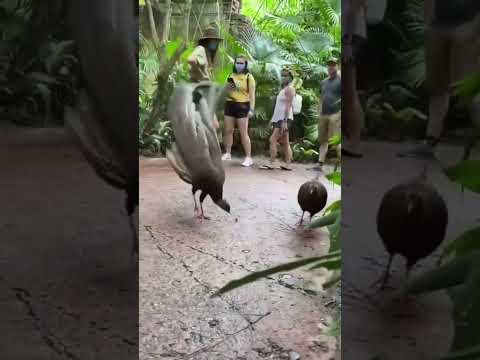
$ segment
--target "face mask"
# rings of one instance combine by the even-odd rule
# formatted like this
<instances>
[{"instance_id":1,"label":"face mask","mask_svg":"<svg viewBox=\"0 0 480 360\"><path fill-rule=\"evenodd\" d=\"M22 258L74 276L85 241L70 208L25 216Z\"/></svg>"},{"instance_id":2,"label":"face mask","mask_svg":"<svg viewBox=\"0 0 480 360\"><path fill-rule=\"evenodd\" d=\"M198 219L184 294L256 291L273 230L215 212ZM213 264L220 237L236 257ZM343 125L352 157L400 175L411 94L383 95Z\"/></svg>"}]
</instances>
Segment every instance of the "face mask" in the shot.
<instances>
[{"instance_id":1,"label":"face mask","mask_svg":"<svg viewBox=\"0 0 480 360\"><path fill-rule=\"evenodd\" d=\"M244 71L246 66L246 64L238 64L238 62L235 66L237 71L238 72L240 73Z\"/></svg>"},{"instance_id":2,"label":"face mask","mask_svg":"<svg viewBox=\"0 0 480 360\"><path fill-rule=\"evenodd\" d=\"M210 51L216 51L218 47L218 44L215 42L209 42L207 46Z\"/></svg>"}]
</instances>

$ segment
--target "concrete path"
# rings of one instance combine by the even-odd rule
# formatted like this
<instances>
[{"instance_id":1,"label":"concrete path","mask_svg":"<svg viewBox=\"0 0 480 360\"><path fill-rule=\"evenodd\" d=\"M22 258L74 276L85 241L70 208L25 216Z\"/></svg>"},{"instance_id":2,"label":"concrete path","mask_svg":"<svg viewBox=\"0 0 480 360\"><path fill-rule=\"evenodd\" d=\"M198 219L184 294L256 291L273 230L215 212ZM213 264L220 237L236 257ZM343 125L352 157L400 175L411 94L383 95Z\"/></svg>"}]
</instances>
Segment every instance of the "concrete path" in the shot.
<instances>
[{"instance_id":1,"label":"concrete path","mask_svg":"<svg viewBox=\"0 0 480 360\"><path fill-rule=\"evenodd\" d=\"M114 359L131 359L137 355L137 311L138 303L137 272L130 259L131 234L124 208L124 194L108 186L98 178L62 129L35 129L19 128L2 125L0 129L0 316L0 354L2 359L41 360L79 359L83 360Z\"/></svg>"},{"instance_id":2,"label":"concrete path","mask_svg":"<svg viewBox=\"0 0 480 360\"><path fill-rule=\"evenodd\" d=\"M208 298L214 290L250 272L297 259L325 253L329 247L327 230L318 230L308 235L295 228L301 214L296 198L299 185L315 176L303 166L296 166L293 172L261 170L257 168L242 168L239 160L228 164L224 196L231 203L232 217L225 213L208 199L205 203L205 213L213 219L202 223L193 217L193 202L190 186L181 181L164 159L145 159L141 161L140 238L140 359L250 360L259 359L298 359L332 359L335 348L332 338L320 335L330 321L331 309L325 306L333 296L320 291L313 274L302 271L294 271L267 279L234 291L216 299ZM329 202L339 199L341 190L323 178L329 192Z\"/></svg>"}]
</instances>

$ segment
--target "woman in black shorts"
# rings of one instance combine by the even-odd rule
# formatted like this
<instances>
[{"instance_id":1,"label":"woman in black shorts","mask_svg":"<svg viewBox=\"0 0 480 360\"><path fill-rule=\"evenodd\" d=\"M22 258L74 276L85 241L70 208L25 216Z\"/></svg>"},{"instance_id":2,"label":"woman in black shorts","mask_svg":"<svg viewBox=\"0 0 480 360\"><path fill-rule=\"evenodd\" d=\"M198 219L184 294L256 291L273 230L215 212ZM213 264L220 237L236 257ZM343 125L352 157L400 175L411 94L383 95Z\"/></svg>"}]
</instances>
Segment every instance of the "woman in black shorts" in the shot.
<instances>
[{"instance_id":1,"label":"woman in black shorts","mask_svg":"<svg viewBox=\"0 0 480 360\"><path fill-rule=\"evenodd\" d=\"M235 60L233 72L228 79L228 94L224 112L225 125L224 144L226 153L222 156L222 160L231 160L231 150L233 143L233 134L236 122L239 130L242 144L245 153L245 159L242 165L248 167L252 165L253 161L251 155L251 142L248 133L248 127L249 119L254 115L255 99L255 82L254 77L248 72L248 62L245 56L238 56Z\"/></svg>"}]
</instances>

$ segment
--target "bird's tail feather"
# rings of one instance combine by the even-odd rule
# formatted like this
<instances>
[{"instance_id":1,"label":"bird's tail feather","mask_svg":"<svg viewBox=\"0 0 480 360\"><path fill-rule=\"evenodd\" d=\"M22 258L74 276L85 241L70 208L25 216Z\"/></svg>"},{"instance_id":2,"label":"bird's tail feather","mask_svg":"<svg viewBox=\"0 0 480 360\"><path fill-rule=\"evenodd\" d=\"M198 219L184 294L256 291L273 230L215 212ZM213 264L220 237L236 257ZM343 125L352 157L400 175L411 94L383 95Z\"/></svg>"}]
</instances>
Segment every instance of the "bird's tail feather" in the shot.
<instances>
[{"instance_id":1,"label":"bird's tail feather","mask_svg":"<svg viewBox=\"0 0 480 360\"><path fill-rule=\"evenodd\" d=\"M167 159L176 173L177 173L182 180L191 185L192 181L192 180L191 176L187 170L183 160L178 151L175 144L173 144L171 149L167 149L166 154Z\"/></svg>"}]
</instances>

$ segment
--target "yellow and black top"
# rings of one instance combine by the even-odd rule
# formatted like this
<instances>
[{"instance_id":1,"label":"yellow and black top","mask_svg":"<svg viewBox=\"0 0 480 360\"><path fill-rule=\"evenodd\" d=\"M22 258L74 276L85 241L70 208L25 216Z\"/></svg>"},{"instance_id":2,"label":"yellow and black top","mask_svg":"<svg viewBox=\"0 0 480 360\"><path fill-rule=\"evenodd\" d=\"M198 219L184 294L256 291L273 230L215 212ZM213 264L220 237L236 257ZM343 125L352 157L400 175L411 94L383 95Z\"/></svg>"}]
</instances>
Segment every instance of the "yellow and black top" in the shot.
<instances>
[{"instance_id":1,"label":"yellow and black top","mask_svg":"<svg viewBox=\"0 0 480 360\"><path fill-rule=\"evenodd\" d=\"M249 93L255 86L255 81L253 76L249 73L232 73L229 77L234 81L236 89L230 92L227 97L227 101L244 103L250 101L250 97Z\"/></svg>"}]
</instances>

